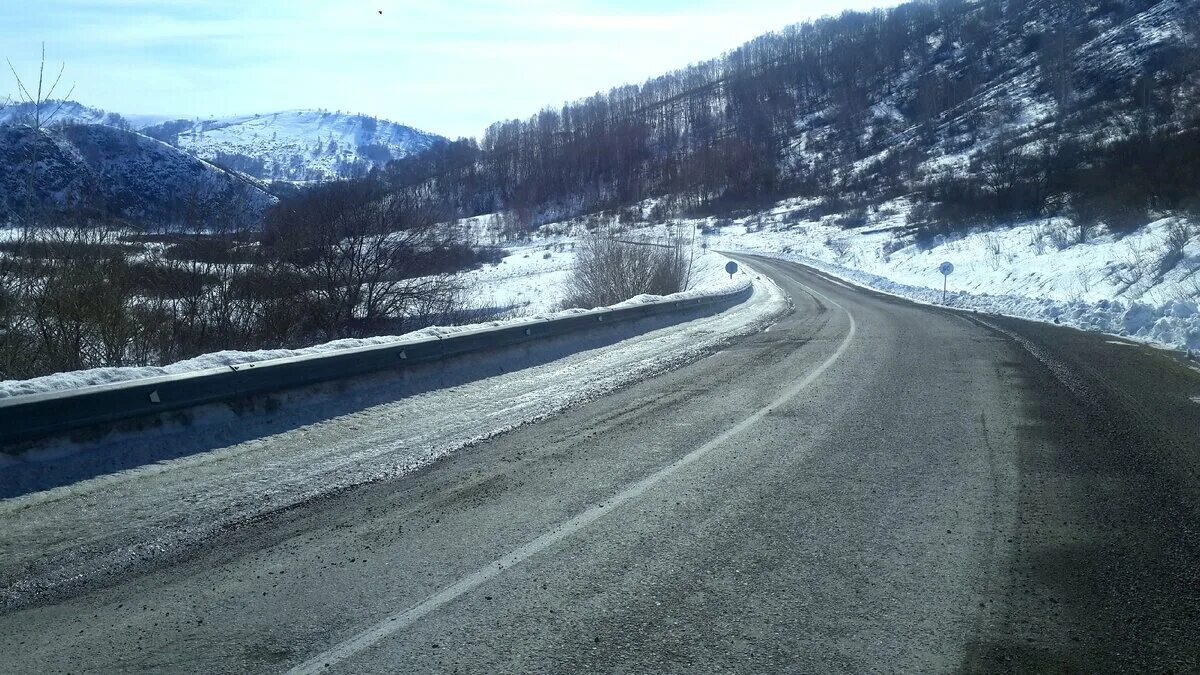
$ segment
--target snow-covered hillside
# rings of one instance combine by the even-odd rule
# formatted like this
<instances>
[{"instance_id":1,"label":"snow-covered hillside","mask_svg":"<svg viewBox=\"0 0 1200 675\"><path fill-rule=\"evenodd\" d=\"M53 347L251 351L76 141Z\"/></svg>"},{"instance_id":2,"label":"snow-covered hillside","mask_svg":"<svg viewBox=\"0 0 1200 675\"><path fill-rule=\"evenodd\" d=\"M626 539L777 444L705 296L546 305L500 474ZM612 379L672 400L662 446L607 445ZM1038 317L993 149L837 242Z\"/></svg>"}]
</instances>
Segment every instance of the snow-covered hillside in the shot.
<instances>
[{"instance_id":1,"label":"snow-covered hillside","mask_svg":"<svg viewBox=\"0 0 1200 675\"><path fill-rule=\"evenodd\" d=\"M145 133L177 146L199 157L261 179L296 181L326 180L357 175L377 166L424 151L446 139L392 122L371 117L323 111L298 110L201 121L174 121L147 127Z\"/></svg>"},{"instance_id":2,"label":"snow-covered hillside","mask_svg":"<svg viewBox=\"0 0 1200 675\"><path fill-rule=\"evenodd\" d=\"M807 220L812 201L787 200L766 211L737 219L710 218L672 221L669 226L677 232L696 228L707 248L763 254L801 262L853 283L925 303L942 304L943 278L938 269L942 262L952 262L946 305L1055 323L1127 337L1167 347L1200 350L1200 226L1181 218L1162 218L1123 236L1103 231L1078 242L1078 231L1065 218L1043 219L992 229L979 229L938 238L927 244L918 244L904 225L911 205L902 198L868 210L864 227L848 229L839 224L844 214ZM634 225L632 235L661 236L664 225Z\"/></svg>"},{"instance_id":3,"label":"snow-covered hillside","mask_svg":"<svg viewBox=\"0 0 1200 675\"><path fill-rule=\"evenodd\" d=\"M0 108L0 125L15 124L26 124L33 125L40 116L43 125L52 124L100 124L125 129L129 128L133 125L119 114L84 105L74 101L48 101L38 108L30 103L19 103Z\"/></svg>"},{"instance_id":4,"label":"snow-covered hillside","mask_svg":"<svg viewBox=\"0 0 1200 675\"><path fill-rule=\"evenodd\" d=\"M71 101L50 101L42 104L40 112L44 125L99 125L138 132L179 148L202 159L257 179L293 181L321 181L355 176L393 160L415 155L447 140L443 137L390 121L363 115L315 110L297 110L201 120L176 119L169 116L152 114L117 113ZM34 123L37 111L31 103L19 103L0 109L0 125Z\"/></svg>"},{"instance_id":5,"label":"snow-covered hillside","mask_svg":"<svg viewBox=\"0 0 1200 675\"><path fill-rule=\"evenodd\" d=\"M188 219L219 217L226 223L256 224L274 198L256 183L147 136L103 124L65 124L41 131L24 124L0 125L0 221L23 214L32 206L57 211L68 210L98 212L148 226L170 226ZM34 175L33 194L29 192L28 158L37 156L39 169Z\"/></svg>"}]
</instances>

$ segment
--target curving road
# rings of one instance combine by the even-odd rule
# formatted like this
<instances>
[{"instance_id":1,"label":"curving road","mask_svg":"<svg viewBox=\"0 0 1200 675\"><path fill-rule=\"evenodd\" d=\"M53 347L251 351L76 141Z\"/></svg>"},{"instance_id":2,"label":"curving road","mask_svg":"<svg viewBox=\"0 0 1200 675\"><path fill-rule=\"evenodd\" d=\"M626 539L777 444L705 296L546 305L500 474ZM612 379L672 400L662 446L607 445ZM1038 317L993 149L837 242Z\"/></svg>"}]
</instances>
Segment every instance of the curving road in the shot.
<instances>
[{"instance_id":1,"label":"curving road","mask_svg":"<svg viewBox=\"0 0 1200 675\"><path fill-rule=\"evenodd\" d=\"M168 567L108 580L74 596L0 615L0 648L6 672L636 672L1193 671L1200 668L1200 424L1200 373L1170 354L1053 326L949 312L854 289L793 264L746 259L790 294L796 310L768 329L706 358L452 455L413 475L358 487L217 535L209 546Z\"/></svg>"}]
</instances>

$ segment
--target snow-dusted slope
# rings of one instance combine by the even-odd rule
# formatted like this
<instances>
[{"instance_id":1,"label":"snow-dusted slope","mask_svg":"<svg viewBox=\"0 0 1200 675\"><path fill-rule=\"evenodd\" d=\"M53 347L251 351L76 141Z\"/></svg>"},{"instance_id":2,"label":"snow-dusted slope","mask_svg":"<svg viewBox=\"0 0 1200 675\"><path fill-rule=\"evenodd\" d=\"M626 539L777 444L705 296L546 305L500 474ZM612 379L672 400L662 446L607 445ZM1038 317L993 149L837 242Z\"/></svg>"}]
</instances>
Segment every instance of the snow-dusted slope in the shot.
<instances>
[{"instance_id":1,"label":"snow-dusted slope","mask_svg":"<svg viewBox=\"0 0 1200 675\"><path fill-rule=\"evenodd\" d=\"M121 115L71 101L48 101L40 106L40 112L33 104L27 103L14 104L0 109L0 125L9 124L34 124L39 112L43 124L100 124L121 128L132 126Z\"/></svg>"},{"instance_id":2,"label":"snow-dusted slope","mask_svg":"<svg viewBox=\"0 0 1200 675\"><path fill-rule=\"evenodd\" d=\"M226 223L256 223L273 199L259 184L208 163L159 141L133 132L99 124L70 124L39 131L25 124L0 125L0 220L20 216L34 205L51 211L71 209L97 212L148 226L195 225L185 219L219 218ZM37 156L39 167L29 194L28 159Z\"/></svg>"},{"instance_id":3,"label":"snow-dusted slope","mask_svg":"<svg viewBox=\"0 0 1200 675\"><path fill-rule=\"evenodd\" d=\"M1129 234L1100 233L1080 243L1067 218L1041 219L993 229L978 229L920 244L905 234L904 223L911 204L903 198L870 209L863 228L845 229L837 224L837 215L809 221L802 215L811 204L803 200L786 200L763 212L728 221L712 218L672 222L676 231L699 227L708 248L755 253L801 262L853 283L926 303L942 304L943 278L938 269L942 262L951 262L955 269L948 279L946 302L950 306L1062 324L1126 337L1167 347L1200 350L1200 227L1183 218L1161 218ZM644 224L634 230L646 236L658 236L662 227ZM1169 240L1188 237L1186 243L1172 255Z\"/></svg>"},{"instance_id":4,"label":"snow-dusted slope","mask_svg":"<svg viewBox=\"0 0 1200 675\"><path fill-rule=\"evenodd\" d=\"M356 175L393 160L413 155L444 141L441 137L392 122L371 117L322 111L299 110L194 122L170 122L146 128L144 132L175 145L197 156L258 178L295 181L326 180Z\"/></svg>"},{"instance_id":5,"label":"snow-dusted slope","mask_svg":"<svg viewBox=\"0 0 1200 675\"><path fill-rule=\"evenodd\" d=\"M203 120L173 119L166 115L119 114L71 101L51 101L42 105L40 110L44 126L82 124L108 126L123 130L133 130L179 148L202 159L258 179L296 181L315 181L351 177L388 162L422 152L447 139L397 123L368 116L325 111L300 110ZM22 103L0 109L0 124L32 124L37 111L32 104Z\"/></svg>"}]
</instances>

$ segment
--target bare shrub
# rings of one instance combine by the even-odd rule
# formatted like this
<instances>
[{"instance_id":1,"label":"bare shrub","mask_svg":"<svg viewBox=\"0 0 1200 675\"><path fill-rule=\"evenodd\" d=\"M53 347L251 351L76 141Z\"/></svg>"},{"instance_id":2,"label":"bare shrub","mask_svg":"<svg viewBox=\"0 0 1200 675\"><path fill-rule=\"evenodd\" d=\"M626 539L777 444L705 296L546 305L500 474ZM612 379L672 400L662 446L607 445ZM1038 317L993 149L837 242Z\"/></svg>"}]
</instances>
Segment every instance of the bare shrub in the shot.
<instances>
[{"instance_id":1,"label":"bare shrub","mask_svg":"<svg viewBox=\"0 0 1200 675\"><path fill-rule=\"evenodd\" d=\"M846 260L851 250L852 246L847 238L840 238L828 237L824 243L834 254L837 261L842 262Z\"/></svg>"},{"instance_id":2,"label":"bare shrub","mask_svg":"<svg viewBox=\"0 0 1200 675\"><path fill-rule=\"evenodd\" d=\"M1181 285L1182 290L1186 296L1200 301L1200 276L1194 270L1193 273L1187 277Z\"/></svg>"},{"instance_id":3,"label":"bare shrub","mask_svg":"<svg viewBox=\"0 0 1200 675\"><path fill-rule=\"evenodd\" d=\"M1176 219L1169 225L1163 247L1163 251L1157 263L1157 274L1160 278L1169 272L1184 259L1186 247L1192 240L1195 234L1187 222L1183 220Z\"/></svg>"},{"instance_id":4,"label":"bare shrub","mask_svg":"<svg viewBox=\"0 0 1200 675\"><path fill-rule=\"evenodd\" d=\"M1002 239L994 234L988 234L984 236L984 245L990 265L993 270L999 270L1005 259Z\"/></svg>"},{"instance_id":5,"label":"bare shrub","mask_svg":"<svg viewBox=\"0 0 1200 675\"><path fill-rule=\"evenodd\" d=\"M1040 256L1044 254L1046 250L1048 231L1045 225L1036 226L1030 233L1029 238L1029 244L1034 251L1036 255Z\"/></svg>"},{"instance_id":6,"label":"bare shrub","mask_svg":"<svg viewBox=\"0 0 1200 675\"><path fill-rule=\"evenodd\" d=\"M590 236L578 247L575 266L568 280L564 307L593 308L615 304L641 294L667 295L685 290L690 283L691 257L687 248L680 240L644 243L621 241L607 236Z\"/></svg>"},{"instance_id":7,"label":"bare shrub","mask_svg":"<svg viewBox=\"0 0 1200 675\"><path fill-rule=\"evenodd\" d=\"M881 244L881 256L884 261L890 261L892 255L897 252L904 249L909 243L899 237L895 237Z\"/></svg>"},{"instance_id":8,"label":"bare shrub","mask_svg":"<svg viewBox=\"0 0 1200 675\"><path fill-rule=\"evenodd\" d=\"M1064 250L1078 242L1075 234L1064 224L1060 222L1056 222L1046 227L1047 236L1052 246L1057 250Z\"/></svg>"},{"instance_id":9,"label":"bare shrub","mask_svg":"<svg viewBox=\"0 0 1200 675\"><path fill-rule=\"evenodd\" d=\"M399 199L382 200L334 187L278 211L265 234L222 225L243 222L237 218L188 219L160 232L130 232L127 225L81 214L36 227L28 223L16 237L0 243L0 379L18 379L67 370L108 366L165 364L219 349L253 349L306 346L323 340L409 330L458 318L465 302L457 270L498 257L499 251L475 251L453 239L457 230L435 227L440 215Z\"/></svg>"},{"instance_id":10,"label":"bare shrub","mask_svg":"<svg viewBox=\"0 0 1200 675\"><path fill-rule=\"evenodd\" d=\"M16 377L107 365L127 365L130 345L139 331L130 310L135 287L134 276L127 257L114 243L115 233L103 225L80 221L40 232L36 249L46 257L33 260L26 258L23 274L27 275L16 309L22 317L17 324L8 326L5 341L16 340L25 353L22 359L7 358L5 377Z\"/></svg>"},{"instance_id":11,"label":"bare shrub","mask_svg":"<svg viewBox=\"0 0 1200 675\"><path fill-rule=\"evenodd\" d=\"M294 275L303 280L308 308L320 339L362 337L385 330L397 330L424 323L433 313L454 307L460 290L445 269L455 267L441 257L457 247L456 232L435 227L440 214L430 212L419 204L394 196L379 198L352 184L333 184L313 192L273 223L274 254L291 264Z\"/></svg>"},{"instance_id":12,"label":"bare shrub","mask_svg":"<svg viewBox=\"0 0 1200 675\"><path fill-rule=\"evenodd\" d=\"M1121 291L1126 291L1143 280L1150 273L1153 262L1144 250L1129 242L1124 259L1114 270L1114 278L1125 287Z\"/></svg>"},{"instance_id":13,"label":"bare shrub","mask_svg":"<svg viewBox=\"0 0 1200 675\"><path fill-rule=\"evenodd\" d=\"M1093 286L1094 275L1089 269L1078 269L1075 274L1071 289L1071 294L1073 299L1078 300L1084 299L1091 290Z\"/></svg>"}]
</instances>

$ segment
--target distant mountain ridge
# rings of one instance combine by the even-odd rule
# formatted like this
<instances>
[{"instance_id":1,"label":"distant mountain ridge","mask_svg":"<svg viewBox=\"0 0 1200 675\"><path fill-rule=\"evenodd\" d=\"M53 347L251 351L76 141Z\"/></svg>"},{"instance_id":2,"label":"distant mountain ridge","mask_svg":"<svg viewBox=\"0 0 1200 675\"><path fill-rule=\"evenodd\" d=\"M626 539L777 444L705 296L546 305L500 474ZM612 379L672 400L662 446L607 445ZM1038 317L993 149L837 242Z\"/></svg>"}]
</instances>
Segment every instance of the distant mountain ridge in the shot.
<instances>
[{"instance_id":1,"label":"distant mountain ridge","mask_svg":"<svg viewBox=\"0 0 1200 675\"><path fill-rule=\"evenodd\" d=\"M140 133L176 147L202 159L260 180L302 182L324 181L358 176L394 160L407 158L446 142L444 137L394 122L365 115L319 110L295 110L210 119L174 119L169 116L121 114L71 101L53 101L42 106L42 115L54 112L52 124L95 124ZM0 110L0 124L33 123L35 111L31 104L23 103Z\"/></svg>"},{"instance_id":2,"label":"distant mountain ridge","mask_svg":"<svg viewBox=\"0 0 1200 675\"><path fill-rule=\"evenodd\" d=\"M267 182L318 182L360 176L395 159L410 157L446 142L445 138L369 116L320 111L294 111L206 120L175 120L159 115L123 115L71 101L50 101L37 108L28 102L0 108L0 222L18 220L28 215L33 204L41 214L78 211L118 218L143 226L179 226L183 220L210 219L224 212L224 219L257 221L274 200ZM28 165L34 158L40 166L39 175L30 183Z\"/></svg>"}]
</instances>

